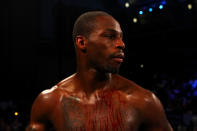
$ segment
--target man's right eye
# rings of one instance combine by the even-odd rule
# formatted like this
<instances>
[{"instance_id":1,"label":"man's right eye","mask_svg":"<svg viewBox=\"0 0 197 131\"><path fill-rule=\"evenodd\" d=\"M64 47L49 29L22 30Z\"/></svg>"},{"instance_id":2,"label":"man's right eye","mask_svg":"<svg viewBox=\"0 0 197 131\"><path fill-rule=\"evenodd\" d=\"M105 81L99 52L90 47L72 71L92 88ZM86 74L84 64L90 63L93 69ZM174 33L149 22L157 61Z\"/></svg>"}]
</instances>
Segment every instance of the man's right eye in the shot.
<instances>
[{"instance_id":1,"label":"man's right eye","mask_svg":"<svg viewBox=\"0 0 197 131\"><path fill-rule=\"evenodd\" d=\"M104 35L104 37L106 37L110 39L114 39L116 37L113 35Z\"/></svg>"}]
</instances>

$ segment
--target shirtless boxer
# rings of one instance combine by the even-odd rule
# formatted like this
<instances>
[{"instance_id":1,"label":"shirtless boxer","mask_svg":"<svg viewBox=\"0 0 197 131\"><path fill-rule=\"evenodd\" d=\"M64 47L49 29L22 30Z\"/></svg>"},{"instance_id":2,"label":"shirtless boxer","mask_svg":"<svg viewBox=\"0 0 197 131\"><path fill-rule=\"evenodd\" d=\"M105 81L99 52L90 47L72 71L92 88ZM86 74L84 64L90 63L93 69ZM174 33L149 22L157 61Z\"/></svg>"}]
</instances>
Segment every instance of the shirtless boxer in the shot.
<instances>
[{"instance_id":1,"label":"shirtless boxer","mask_svg":"<svg viewBox=\"0 0 197 131\"><path fill-rule=\"evenodd\" d=\"M125 45L122 39L122 31L118 22L110 15L104 12L98 11L92 11L83 14L76 20L73 31L73 37L76 51L77 61L77 69L76 73L63 80L53 87L40 93L36 99L32 107L30 123L26 130L29 131L47 131L47 126L50 122L57 131L173 131L166 117L164 110L160 101L153 93L141 87L135 83L117 74L120 66L124 58L124 51Z\"/></svg>"}]
</instances>

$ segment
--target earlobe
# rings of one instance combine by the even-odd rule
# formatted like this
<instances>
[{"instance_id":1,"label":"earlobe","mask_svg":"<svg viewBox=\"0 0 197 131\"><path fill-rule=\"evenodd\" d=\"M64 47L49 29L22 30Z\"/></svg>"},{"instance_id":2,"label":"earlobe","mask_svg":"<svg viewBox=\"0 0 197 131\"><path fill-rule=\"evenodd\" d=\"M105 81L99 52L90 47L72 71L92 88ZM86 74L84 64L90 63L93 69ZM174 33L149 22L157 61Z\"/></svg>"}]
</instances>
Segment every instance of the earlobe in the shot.
<instances>
[{"instance_id":1,"label":"earlobe","mask_svg":"<svg viewBox=\"0 0 197 131\"><path fill-rule=\"evenodd\" d=\"M86 38L83 36L76 36L75 41L77 48L78 48L84 52L86 51Z\"/></svg>"}]
</instances>

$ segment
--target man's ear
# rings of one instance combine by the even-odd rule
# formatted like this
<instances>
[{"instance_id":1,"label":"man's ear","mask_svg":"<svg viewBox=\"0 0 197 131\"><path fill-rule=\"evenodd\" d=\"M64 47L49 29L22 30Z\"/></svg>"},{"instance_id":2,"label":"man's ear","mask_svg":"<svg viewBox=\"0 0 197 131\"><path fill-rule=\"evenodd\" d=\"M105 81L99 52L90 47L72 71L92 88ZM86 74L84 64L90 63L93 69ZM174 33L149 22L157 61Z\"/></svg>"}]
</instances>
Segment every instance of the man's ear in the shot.
<instances>
[{"instance_id":1,"label":"man's ear","mask_svg":"<svg viewBox=\"0 0 197 131\"><path fill-rule=\"evenodd\" d=\"M82 51L85 52L87 47L87 43L86 45L87 41L86 37L79 35L77 37L76 35L75 41L77 48L78 48Z\"/></svg>"}]
</instances>

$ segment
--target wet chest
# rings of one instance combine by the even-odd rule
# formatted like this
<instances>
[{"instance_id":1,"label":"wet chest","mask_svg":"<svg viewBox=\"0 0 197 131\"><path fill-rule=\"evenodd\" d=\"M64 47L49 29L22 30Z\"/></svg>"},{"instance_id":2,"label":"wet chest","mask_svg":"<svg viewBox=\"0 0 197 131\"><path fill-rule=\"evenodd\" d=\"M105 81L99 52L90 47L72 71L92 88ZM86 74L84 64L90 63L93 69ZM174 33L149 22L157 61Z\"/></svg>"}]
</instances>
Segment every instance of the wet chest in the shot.
<instances>
[{"instance_id":1,"label":"wet chest","mask_svg":"<svg viewBox=\"0 0 197 131\"><path fill-rule=\"evenodd\" d=\"M133 131L137 130L140 123L140 113L138 109L134 106L133 106L126 100L119 97L110 97L112 98L106 97L108 98L102 98L94 103L88 104L84 104L84 103L71 98L63 98L62 101L62 111L64 122L64 128L65 130L74 131L93 131L91 130L98 131L125 131L130 130L128 131Z\"/></svg>"}]
</instances>

